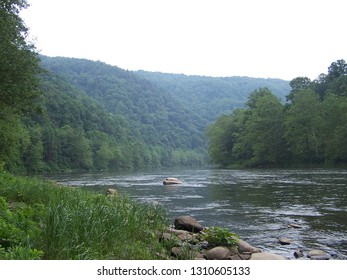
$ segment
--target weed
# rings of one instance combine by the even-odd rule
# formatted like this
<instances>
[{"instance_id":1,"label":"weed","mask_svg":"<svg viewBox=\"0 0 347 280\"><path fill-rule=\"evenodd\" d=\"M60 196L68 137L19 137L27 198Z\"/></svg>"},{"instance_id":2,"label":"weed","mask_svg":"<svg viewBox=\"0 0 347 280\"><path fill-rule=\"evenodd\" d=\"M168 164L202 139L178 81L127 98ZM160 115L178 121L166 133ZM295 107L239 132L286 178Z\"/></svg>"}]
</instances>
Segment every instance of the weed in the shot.
<instances>
[{"instance_id":1,"label":"weed","mask_svg":"<svg viewBox=\"0 0 347 280\"><path fill-rule=\"evenodd\" d=\"M216 227L209 227L204 229L201 233L201 237L205 240L207 241L211 244L217 246L225 246L232 247L237 245L239 237L238 235L229 231L230 230L226 228Z\"/></svg>"}]
</instances>

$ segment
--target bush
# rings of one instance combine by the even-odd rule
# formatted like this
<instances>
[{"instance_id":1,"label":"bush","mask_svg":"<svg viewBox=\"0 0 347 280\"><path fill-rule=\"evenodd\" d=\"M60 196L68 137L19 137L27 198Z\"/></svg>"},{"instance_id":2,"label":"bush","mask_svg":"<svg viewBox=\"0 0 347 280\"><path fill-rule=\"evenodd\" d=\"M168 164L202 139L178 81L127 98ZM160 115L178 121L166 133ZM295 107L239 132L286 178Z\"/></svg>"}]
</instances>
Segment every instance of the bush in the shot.
<instances>
[{"instance_id":1,"label":"bush","mask_svg":"<svg viewBox=\"0 0 347 280\"><path fill-rule=\"evenodd\" d=\"M204 229L201 233L202 238L215 246L225 246L232 247L237 245L239 237L237 234L230 232L227 228L213 227L209 227Z\"/></svg>"}]
</instances>

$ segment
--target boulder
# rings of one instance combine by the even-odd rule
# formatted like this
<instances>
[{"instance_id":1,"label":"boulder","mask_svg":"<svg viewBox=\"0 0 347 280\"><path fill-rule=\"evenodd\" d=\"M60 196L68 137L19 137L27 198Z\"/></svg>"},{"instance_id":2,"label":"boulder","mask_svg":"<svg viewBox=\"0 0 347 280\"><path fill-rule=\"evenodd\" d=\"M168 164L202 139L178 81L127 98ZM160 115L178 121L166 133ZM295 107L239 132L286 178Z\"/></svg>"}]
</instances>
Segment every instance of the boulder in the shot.
<instances>
[{"instance_id":1,"label":"boulder","mask_svg":"<svg viewBox=\"0 0 347 280\"><path fill-rule=\"evenodd\" d=\"M225 260L229 258L230 256L230 252L228 248L219 246L211 249L205 252L205 255L208 260Z\"/></svg>"},{"instance_id":2,"label":"boulder","mask_svg":"<svg viewBox=\"0 0 347 280\"><path fill-rule=\"evenodd\" d=\"M280 255L279 255L272 253L260 252L262 253L255 253L251 256L250 260L286 260L286 258Z\"/></svg>"},{"instance_id":3,"label":"boulder","mask_svg":"<svg viewBox=\"0 0 347 280\"><path fill-rule=\"evenodd\" d=\"M237 247L238 245L238 252L242 254L243 253L249 253L247 254L258 253L262 251L260 249L253 246L246 242L246 241L239 239L238 242Z\"/></svg>"},{"instance_id":4,"label":"boulder","mask_svg":"<svg viewBox=\"0 0 347 280\"><path fill-rule=\"evenodd\" d=\"M287 238L283 237L281 238L278 239L278 240L281 245L289 245L291 242L291 240Z\"/></svg>"},{"instance_id":5,"label":"boulder","mask_svg":"<svg viewBox=\"0 0 347 280\"><path fill-rule=\"evenodd\" d=\"M180 258L182 256L183 252L183 251L182 247L173 247L171 250L172 257L173 256L177 258Z\"/></svg>"},{"instance_id":6,"label":"boulder","mask_svg":"<svg viewBox=\"0 0 347 280\"><path fill-rule=\"evenodd\" d=\"M116 189L112 188L108 188L107 193L108 195L112 197L117 196L118 193Z\"/></svg>"},{"instance_id":7,"label":"boulder","mask_svg":"<svg viewBox=\"0 0 347 280\"><path fill-rule=\"evenodd\" d=\"M177 235L180 240L184 242L190 242L194 240L194 238L192 234L188 232L184 233Z\"/></svg>"},{"instance_id":8,"label":"boulder","mask_svg":"<svg viewBox=\"0 0 347 280\"><path fill-rule=\"evenodd\" d=\"M297 224L292 224L294 223L288 225L289 228L301 228L303 227Z\"/></svg>"},{"instance_id":9,"label":"boulder","mask_svg":"<svg viewBox=\"0 0 347 280\"><path fill-rule=\"evenodd\" d=\"M172 234L165 232L161 234L160 239L162 241L170 241L172 238Z\"/></svg>"},{"instance_id":10,"label":"boulder","mask_svg":"<svg viewBox=\"0 0 347 280\"><path fill-rule=\"evenodd\" d=\"M295 258L300 258L304 256L303 251L301 250L296 250L294 253Z\"/></svg>"},{"instance_id":11,"label":"boulder","mask_svg":"<svg viewBox=\"0 0 347 280\"><path fill-rule=\"evenodd\" d=\"M307 257L311 259L312 260L328 260L330 259L330 255L327 253L321 250L314 250L310 251L307 255Z\"/></svg>"},{"instance_id":12,"label":"boulder","mask_svg":"<svg viewBox=\"0 0 347 280\"><path fill-rule=\"evenodd\" d=\"M175 228L176 229L186 230L194 233L199 232L204 229L203 228L202 225L198 223L196 219L195 219L190 216L181 216L177 218L176 218L174 222Z\"/></svg>"},{"instance_id":13,"label":"boulder","mask_svg":"<svg viewBox=\"0 0 347 280\"><path fill-rule=\"evenodd\" d=\"M163 180L163 185L171 185L178 184L182 184L182 180L181 182L180 180L176 178L170 178L172 177L168 178L167 178Z\"/></svg>"}]
</instances>

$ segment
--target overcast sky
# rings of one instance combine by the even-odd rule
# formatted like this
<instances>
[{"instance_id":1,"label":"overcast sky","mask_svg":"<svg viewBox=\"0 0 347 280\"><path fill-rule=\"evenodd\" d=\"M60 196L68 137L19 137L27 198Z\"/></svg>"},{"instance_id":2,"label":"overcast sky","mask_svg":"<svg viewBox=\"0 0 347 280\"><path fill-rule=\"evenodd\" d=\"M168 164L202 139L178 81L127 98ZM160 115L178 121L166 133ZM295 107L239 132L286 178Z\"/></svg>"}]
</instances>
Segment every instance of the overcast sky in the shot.
<instances>
[{"instance_id":1,"label":"overcast sky","mask_svg":"<svg viewBox=\"0 0 347 280\"><path fill-rule=\"evenodd\" d=\"M183 73L189 75L222 76L244 76L268 78L279 78L289 80L299 76L306 76L314 80L320 73L326 73L331 63L339 59L347 60L346 9L347 4L345 0L222 0L27 0L32 5L21 14L40 53L49 56L63 56L99 60L124 69L156 71L171 73Z\"/></svg>"}]
</instances>

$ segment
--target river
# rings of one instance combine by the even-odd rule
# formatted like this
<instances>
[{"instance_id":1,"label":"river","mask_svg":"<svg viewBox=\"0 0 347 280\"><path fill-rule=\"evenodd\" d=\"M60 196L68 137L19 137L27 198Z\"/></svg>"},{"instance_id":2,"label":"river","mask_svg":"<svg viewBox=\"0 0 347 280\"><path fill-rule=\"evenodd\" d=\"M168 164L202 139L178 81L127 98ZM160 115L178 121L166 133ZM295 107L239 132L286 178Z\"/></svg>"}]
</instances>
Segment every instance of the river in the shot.
<instances>
[{"instance_id":1,"label":"river","mask_svg":"<svg viewBox=\"0 0 347 280\"><path fill-rule=\"evenodd\" d=\"M122 173L112 174L108 173L92 174L69 174L49 176L49 178L67 185L88 188L97 191L106 191L108 187L116 188L118 192L128 194L131 198L145 202L152 202L159 203L167 209L171 220L180 215L190 215L197 219L203 226L214 226L225 227L236 233L243 239L265 251L270 251L284 256L290 259L294 259L294 251L300 249L306 252L315 249L319 249L331 254L333 259L347 259L347 170L339 169L296 169L286 170L282 169L256 170L225 170L215 169L193 170L180 170ZM165 177L176 177L183 181L182 185L165 186L161 183ZM291 245L280 245L278 241L279 237L286 237L292 240ZM289 228L288 224L299 224L301 228Z\"/></svg>"}]
</instances>

